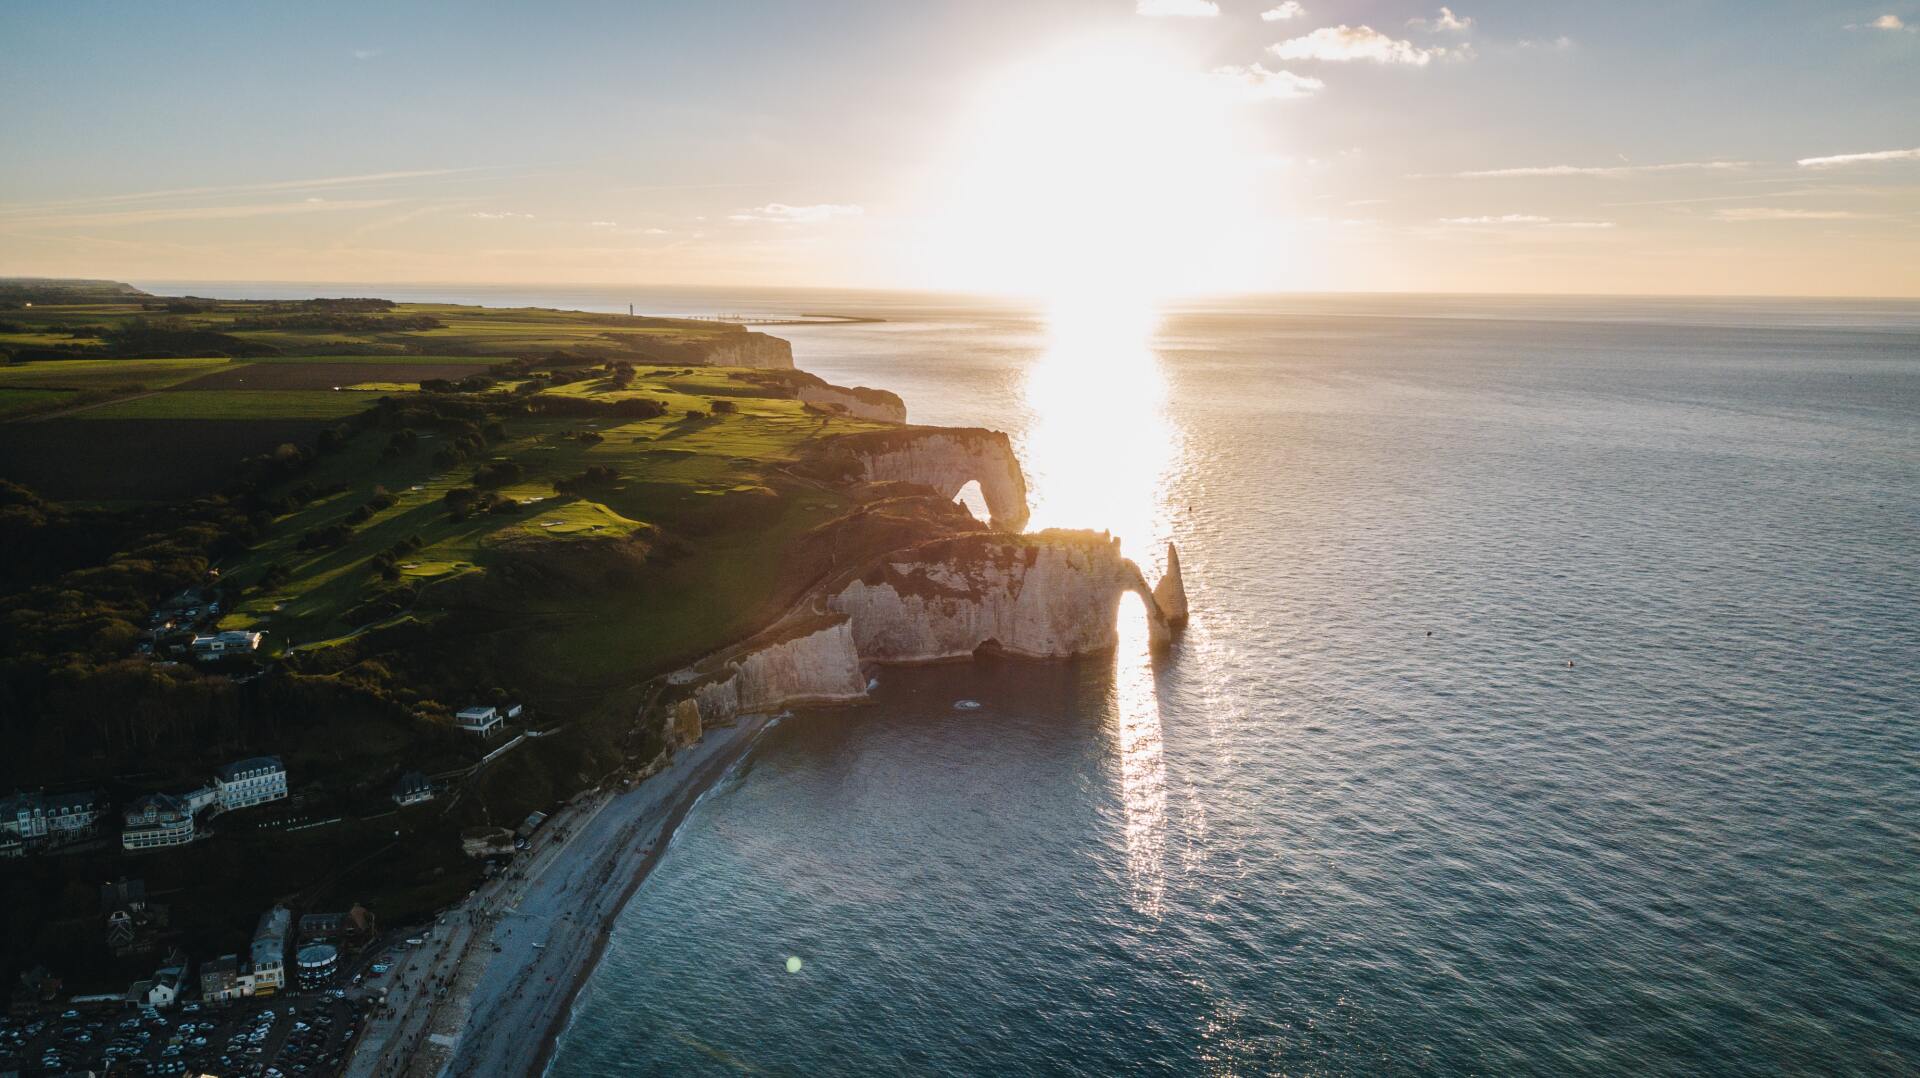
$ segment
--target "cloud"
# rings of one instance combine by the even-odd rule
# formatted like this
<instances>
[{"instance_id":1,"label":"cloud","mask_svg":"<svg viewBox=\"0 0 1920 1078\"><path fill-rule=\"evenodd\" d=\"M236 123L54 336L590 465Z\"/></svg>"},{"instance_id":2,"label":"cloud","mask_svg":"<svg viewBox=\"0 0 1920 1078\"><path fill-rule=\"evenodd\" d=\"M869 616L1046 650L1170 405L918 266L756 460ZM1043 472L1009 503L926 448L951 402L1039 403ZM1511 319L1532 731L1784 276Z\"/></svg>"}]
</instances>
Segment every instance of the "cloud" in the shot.
<instances>
[{"instance_id":1,"label":"cloud","mask_svg":"<svg viewBox=\"0 0 1920 1078\"><path fill-rule=\"evenodd\" d=\"M507 211L492 212L486 211L476 211L469 214L471 218L486 220L529 219L533 219L534 215L527 213L523 213Z\"/></svg>"},{"instance_id":2,"label":"cloud","mask_svg":"<svg viewBox=\"0 0 1920 1078\"><path fill-rule=\"evenodd\" d=\"M609 220L595 220L588 223L590 227L601 228L617 228L619 224L617 221Z\"/></svg>"},{"instance_id":3,"label":"cloud","mask_svg":"<svg viewBox=\"0 0 1920 1078\"><path fill-rule=\"evenodd\" d=\"M1817 220L1821 221L1866 219L1872 215L1843 210L1819 210L1759 207L1721 208L1714 213L1719 220L1732 222Z\"/></svg>"},{"instance_id":4,"label":"cloud","mask_svg":"<svg viewBox=\"0 0 1920 1078\"><path fill-rule=\"evenodd\" d=\"M1458 226L1505 226L1509 225L1587 230L1615 228L1615 222L1589 221L1558 221L1548 217L1528 214L1505 214L1443 218L1437 219L1440 224Z\"/></svg>"},{"instance_id":5,"label":"cloud","mask_svg":"<svg viewBox=\"0 0 1920 1078\"><path fill-rule=\"evenodd\" d=\"M1517 42L1517 47L1524 50L1537 49L1553 51L1568 51L1574 47L1574 41L1568 35L1561 35L1551 39L1522 39Z\"/></svg>"},{"instance_id":6,"label":"cloud","mask_svg":"<svg viewBox=\"0 0 1920 1078\"><path fill-rule=\"evenodd\" d=\"M354 49L351 55L355 60L362 61L366 61L381 55L381 50L368 48Z\"/></svg>"},{"instance_id":7,"label":"cloud","mask_svg":"<svg viewBox=\"0 0 1920 1078\"><path fill-rule=\"evenodd\" d=\"M865 212L859 205L835 204L819 204L799 206L775 202L730 214L728 220L740 222L817 223L843 217L858 216Z\"/></svg>"},{"instance_id":8,"label":"cloud","mask_svg":"<svg viewBox=\"0 0 1920 1078\"><path fill-rule=\"evenodd\" d=\"M1283 21L1304 17L1306 13L1305 8L1296 0L1284 0L1286 1L1262 13L1261 17L1264 22Z\"/></svg>"},{"instance_id":9,"label":"cloud","mask_svg":"<svg viewBox=\"0 0 1920 1078\"><path fill-rule=\"evenodd\" d=\"M1916 32L1920 27L1911 26L1905 23L1899 15L1889 13L1880 16L1865 24L1849 23L1843 27L1848 30L1876 30L1894 32Z\"/></svg>"},{"instance_id":10,"label":"cloud","mask_svg":"<svg viewBox=\"0 0 1920 1078\"><path fill-rule=\"evenodd\" d=\"M1800 167L1821 168L1837 167L1856 164L1892 161L1920 160L1920 148L1866 152L1799 159L1797 163Z\"/></svg>"},{"instance_id":11,"label":"cloud","mask_svg":"<svg viewBox=\"0 0 1920 1078\"><path fill-rule=\"evenodd\" d=\"M166 189L47 202L25 207L17 206L0 209L0 216L37 212L57 207L99 206L190 198L202 196L375 186L386 186L407 181L483 171L475 168L412 170L306 179Z\"/></svg>"},{"instance_id":12,"label":"cloud","mask_svg":"<svg viewBox=\"0 0 1920 1078\"><path fill-rule=\"evenodd\" d=\"M1408 20L1407 26L1435 31L1466 32L1473 24L1473 19L1469 17L1464 18L1456 16L1449 7L1443 6L1435 18L1427 19L1416 17Z\"/></svg>"},{"instance_id":13,"label":"cloud","mask_svg":"<svg viewBox=\"0 0 1920 1078\"><path fill-rule=\"evenodd\" d=\"M1136 11L1138 15L1154 17L1214 17L1219 15L1220 9L1212 0L1137 0Z\"/></svg>"},{"instance_id":14,"label":"cloud","mask_svg":"<svg viewBox=\"0 0 1920 1078\"><path fill-rule=\"evenodd\" d=\"M14 216L3 222L9 227L74 227L130 225L175 221L198 221L301 214L323 211L370 209L392 205L400 200L387 199L330 201L309 199L296 202L241 204L233 205L165 208L155 207L98 212L56 213L43 216Z\"/></svg>"},{"instance_id":15,"label":"cloud","mask_svg":"<svg viewBox=\"0 0 1920 1078\"><path fill-rule=\"evenodd\" d=\"M1592 176L1613 177L1649 173L1707 170L1729 170L1747 167L1748 162L1710 161L1706 162L1679 162L1645 165L1599 166L1577 166L1567 165L1533 166L1486 170L1465 171L1441 175L1447 178L1478 179L1483 178L1553 177ZM1413 178L1434 178L1429 174L1417 176Z\"/></svg>"},{"instance_id":16,"label":"cloud","mask_svg":"<svg viewBox=\"0 0 1920 1078\"><path fill-rule=\"evenodd\" d=\"M1323 27L1303 36L1284 41L1270 47L1270 52L1283 59L1294 60L1357 61L1424 66L1436 59L1463 57L1465 52L1443 48L1422 48L1408 41L1393 38L1368 26L1353 27L1341 25L1336 27Z\"/></svg>"},{"instance_id":17,"label":"cloud","mask_svg":"<svg viewBox=\"0 0 1920 1078\"><path fill-rule=\"evenodd\" d=\"M1324 88L1324 82L1317 78L1298 75L1285 70L1271 71L1256 63L1249 66L1227 66L1214 69L1212 75L1216 80L1248 98L1256 100L1293 100L1311 96Z\"/></svg>"}]
</instances>

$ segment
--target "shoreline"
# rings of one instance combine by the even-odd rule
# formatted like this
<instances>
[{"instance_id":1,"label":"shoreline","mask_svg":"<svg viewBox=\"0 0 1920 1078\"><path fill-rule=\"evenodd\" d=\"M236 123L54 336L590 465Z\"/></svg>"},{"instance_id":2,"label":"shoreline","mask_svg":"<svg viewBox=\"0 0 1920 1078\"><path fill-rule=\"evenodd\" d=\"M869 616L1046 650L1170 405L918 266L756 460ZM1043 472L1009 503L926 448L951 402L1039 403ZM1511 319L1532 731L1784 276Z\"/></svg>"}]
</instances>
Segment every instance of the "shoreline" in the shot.
<instances>
[{"instance_id":1,"label":"shoreline","mask_svg":"<svg viewBox=\"0 0 1920 1078\"><path fill-rule=\"evenodd\" d=\"M571 1018L573 1006L604 953L612 925L664 855L674 833L698 801L738 765L777 718L743 714L733 725L705 731L701 741L682 749L665 768L629 789L580 794L542 828L547 840L518 858L507 874L486 882L472 895L443 912L438 946L399 955L388 1000L398 999L394 1016L369 1019L342 1074L367 1078L544 1073Z\"/></svg>"},{"instance_id":2,"label":"shoreline","mask_svg":"<svg viewBox=\"0 0 1920 1078\"><path fill-rule=\"evenodd\" d=\"M571 1025L575 1006L603 957L615 922L667 851L676 832L695 806L746 758L763 733L779 721L779 717L741 716L735 728L751 725L752 729L738 738L738 743L685 783L678 798L662 822L652 842L647 845L633 875L615 899L578 966L578 970L555 1007L528 1074L545 1075L553 1059L559 1039ZM494 1073L488 1068L479 1073Z\"/></svg>"}]
</instances>

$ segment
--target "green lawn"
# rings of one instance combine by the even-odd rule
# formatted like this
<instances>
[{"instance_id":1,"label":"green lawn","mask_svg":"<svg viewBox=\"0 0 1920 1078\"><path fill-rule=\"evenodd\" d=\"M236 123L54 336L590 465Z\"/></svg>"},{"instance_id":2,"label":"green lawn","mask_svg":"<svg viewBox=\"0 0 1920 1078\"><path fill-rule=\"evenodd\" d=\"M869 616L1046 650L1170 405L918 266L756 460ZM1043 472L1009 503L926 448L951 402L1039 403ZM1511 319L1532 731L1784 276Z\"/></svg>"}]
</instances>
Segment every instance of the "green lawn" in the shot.
<instances>
[{"instance_id":1,"label":"green lawn","mask_svg":"<svg viewBox=\"0 0 1920 1078\"><path fill-rule=\"evenodd\" d=\"M75 395L74 391L61 389L15 388L0 386L0 418L58 409L61 404Z\"/></svg>"},{"instance_id":2,"label":"green lawn","mask_svg":"<svg viewBox=\"0 0 1920 1078\"><path fill-rule=\"evenodd\" d=\"M273 564L287 569L289 582L273 594L252 596L230 615L229 625L257 625L306 644L347 638L354 630L344 617L383 587L370 559L406 539L417 538L421 545L397 557L403 579L437 581L489 568L545 544L622 537L647 527L649 543L666 542L677 552L640 586L582 592L562 586L517 595L511 604L515 662L548 683L592 687L628 683L666 665L716 648L754 629L783 572L783 557L791 541L847 507L846 495L792 479L780 469L814 436L874 428L862 421L809 413L799 402L759 397L734 398L738 413L689 419L688 409L708 410L724 393L758 388L723 369L702 369L691 378L677 368L644 368L632 388L615 391L602 380L579 381L548 392L611 399L641 395L668 402L669 415L637 421L522 416L505 421L509 437L481 457L447 469L432 465L436 439L425 435L413 456L381 460L382 435L361 436L341 455L325 459L306 480L323 489L339 481L351 484L350 492L316 501L277 522L271 536L230 572L244 582ZM489 460L514 460L525 474L497 493L522 505L512 513L452 520L443 497L452 487L469 485L477 468ZM377 484L398 500L359 526L346 546L326 551L299 551L300 536L340 521L368 500ZM621 481L583 496L557 494L552 480L578 474L593 464L613 468ZM565 435L587 429L603 440L589 443Z\"/></svg>"}]
</instances>

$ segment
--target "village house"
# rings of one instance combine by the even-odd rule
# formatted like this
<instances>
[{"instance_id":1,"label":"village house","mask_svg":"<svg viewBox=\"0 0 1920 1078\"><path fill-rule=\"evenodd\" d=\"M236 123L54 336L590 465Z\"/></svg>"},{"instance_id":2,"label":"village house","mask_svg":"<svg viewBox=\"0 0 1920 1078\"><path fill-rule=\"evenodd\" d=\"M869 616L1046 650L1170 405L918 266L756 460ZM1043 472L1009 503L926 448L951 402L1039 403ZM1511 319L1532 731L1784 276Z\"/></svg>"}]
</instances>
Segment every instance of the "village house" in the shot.
<instances>
[{"instance_id":1,"label":"village house","mask_svg":"<svg viewBox=\"0 0 1920 1078\"><path fill-rule=\"evenodd\" d=\"M241 996L240 983L239 960L238 955L230 954L201 963L200 976L201 998L208 1003L226 1003Z\"/></svg>"},{"instance_id":2,"label":"village house","mask_svg":"<svg viewBox=\"0 0 1920 1078\"><path fill-rule=\"evenodd\" d=\"M209 662L251 654L258 650L263 633L234 630L207 635L197 635L192 640L190 646L193 657L198 661Z\"/></svg>"},{"instance_id":3,"label":"village house","mask_svg":"<svg viewBox=\"0 0 1920 1078\"><path fill-rule=\"evenodd\" d=\"M170 1008L187 991L191 983L187 978L187 959L184 953L177 949L169 953L164 964L156 970L153 978L133 983L128 995L129 1002L160 1009Z\"/></svg>"},{"instance_id":4,"label":"village house","mask_svg":"<svg viewBox=\"0 0 1920 1078\"><path fill-rule=\"evenodd\" d=\"M251 965L248 976L249 995L272 995L286 985L285 965L291 913L285 908L277 906L261 915L250 949Z\"/></svg>"},{"instance_id":5,"label":"village house","mask_svg":"<svg viewBox=\"0 0 1920 1078\"><path fill-rule=\"evenodd\" d=\"M149 793L136 798L123 813L122 848L132 851L189 844L195 839L195 819L184 798L162 793Z\"/></svg>"},{"instance_id":6,"label":"village house","mask_svg":"<svg viewBox=\"0 0 1920 1078\"><path fill-rule=\"evenodd\" d=\"M406 806L432 801L435 795L432 785L425 775L417 771L411 771L402 775L396 782L391 797L396 805Z\"/></svg>"},{"instance_id":7,"label":"village house","mask_svg":"<svg viewBox=\"0 0 1920 1078\"><path fill-rule=\"evenodd\" d=\"M18 855L40 845L57 846L84 838L94 833L97 823L109 811L109 804L104 794L96 789L54 794L18 792L0 801L0 853Z\"/></svg>"},{"instance_id":8,"label":"village house","mask_svg":"<svg viewBox=\"0 0 1920 1078\"><path fill-rule=\"evenodd\" d=\"M222 767L216 775L215 786L219 806L224 812L285 798L288 794L287 771L278 756L261 756L238 761Z\"/></svg>"},{"instance_id":9,"label":"village house","mask_svg":"<svg viewBox=\"0 0 1920 1078\"><path fill-rule=\"evenodd\" d=\"M118 958L155 949L159 933L169 925L169 907L149 901L143 880L122 877L116 881L102 885L100 892L100 909L106 923L106 941L109 948Z\"/></svg>"},{"instance_id":10,"label":"village house","mask_svg":"<svg viewBox=\"0 0 1920 1078\"><path fill-rule=\"evenodd\" d=\"M499 709L491 706L465 708L456 714L457 725L463 730L478 734L484 738L491 737L506 721Z\"/></svg>"}]
</instances>

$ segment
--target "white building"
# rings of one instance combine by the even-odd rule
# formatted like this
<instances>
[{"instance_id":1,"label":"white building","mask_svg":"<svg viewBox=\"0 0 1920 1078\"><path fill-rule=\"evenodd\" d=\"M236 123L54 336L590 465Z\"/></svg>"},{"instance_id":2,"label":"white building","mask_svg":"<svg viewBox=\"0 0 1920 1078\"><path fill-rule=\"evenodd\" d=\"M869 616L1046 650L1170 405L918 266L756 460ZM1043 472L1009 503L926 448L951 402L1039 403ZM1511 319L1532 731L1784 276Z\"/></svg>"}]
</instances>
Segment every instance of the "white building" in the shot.
<instances>
[{"instance_id":1,"label":"white building","mask_svg":"<svg viewBox=\"0 0 1920 1078\"><path fill-rule=\"evenodd\" d=\"M239 630L194 637L191 643L191 652L197 661L210 661L250 654L258 648L263 634Z\"/></svg>"},{"instance_id":2,"label":"white building","mask_svg":"<svg viewBox=\"0 0 1920 1078\"><path fill-rule=\"evenodd\" d=\"M184 798L162 793L148 793L130 803L123 816L125 826L122 835L123 847L130 851L191 844L195 837L195 819Z\"/></svg>"},{"instance_id":3,"label":"white building","mask_svg":"<svg viewBox=\"0 0 1920 1078\"><path fill-rule=\"evenodd\" d=\"M497 708L491 706L466 708L456 714L457 725L463 730L481 735L483 737L491 737L503 724L505 720Z\"/></svg>"},{"instance_id":4,"label":"white building","mask_svg":"<svg viewBox=\"0 0 1920 1078\"><path fill-rule=\"evenodd\" d=\"M215 777L215 794L220 809L227 811L285 798L288 794L287 772L278 756L261 756L242 760L223 766Z\"/></svg>"}]
</instances>

